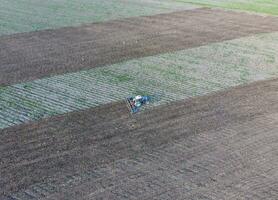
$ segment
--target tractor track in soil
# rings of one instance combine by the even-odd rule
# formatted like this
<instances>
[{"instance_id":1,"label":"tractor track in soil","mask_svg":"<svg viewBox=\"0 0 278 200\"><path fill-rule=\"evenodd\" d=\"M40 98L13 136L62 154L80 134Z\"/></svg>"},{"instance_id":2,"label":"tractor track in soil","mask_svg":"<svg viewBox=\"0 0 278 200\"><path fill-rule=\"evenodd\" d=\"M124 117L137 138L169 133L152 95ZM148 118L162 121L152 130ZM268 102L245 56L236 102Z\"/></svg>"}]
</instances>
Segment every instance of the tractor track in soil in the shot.
<instances>
[{"instance_id":1,"label":"tractor track in soil","mask_svg":"<svg viewBox=\"0 0 278 200\"><path fill-rule=\"evenodd\" d=\"M85 25L78 27L70 27L53 30L47 30L27 33L23 33L0 37L0 85L3 86L28 81L45 77L97 67L120 62L125 60L158 54L173 51L180 50L247 36L260 33L266 33L278 31L278 18L271 16L263 16L217 9L202 8L191 10L181 11L165 14L160 14L152 16L137 17Z\"/></svg>"},{"instance_id":2,"label":"tractor track in soil","mask_svg":"<svg viewBox=\"0 0 278 200\"><path fill-rule=\"evenodd\" d=\"M248 196L252 199L277 199L277 175L278 161L276 156L278 152L278 103L278 79L265 81L258 82L205 96L171 103L166 106L160 106L140 113L131 117L124 102L119 102L81 111L53 117L36 122L12 127L0 131L0 141L1 155L0 170L3 175L0 180L0 199L25 199L32 194L34 199L153 199L236 199ZM98 178L94 178L95 174L100 174ZM41 193L36 188L40 185Z\"/></svg>"}]
</instances>

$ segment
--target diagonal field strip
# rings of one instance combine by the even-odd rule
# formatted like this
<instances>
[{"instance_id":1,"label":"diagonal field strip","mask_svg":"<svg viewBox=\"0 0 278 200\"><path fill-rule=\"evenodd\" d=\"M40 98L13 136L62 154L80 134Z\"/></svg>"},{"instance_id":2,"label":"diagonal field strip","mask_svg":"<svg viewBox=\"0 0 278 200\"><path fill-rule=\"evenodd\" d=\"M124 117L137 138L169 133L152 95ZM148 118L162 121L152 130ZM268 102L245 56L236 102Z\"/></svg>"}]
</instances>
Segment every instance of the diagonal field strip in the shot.
<instances>
[{"instance_id":1,"label":"diagonal field strip","mask_svg":"<svg viewBox=\"0 0 278 200\"><path fill-rule=\"evenodd\" d=\"M85 109L121 100L130 95L141 94L150 95L154 96L154 102L151 106L155 106L186 98L202 95L234 86L248 83L259 80L274 78L278 76L278 59L277 55L278 45L278 33L272 33L234 40L176 52L164 54L132 60L100 68L96 68L79 72L56 76L1 88L0 99L0 127L3 128L28 121L32 120L36 120L58 114Z\"/></svg>"},{"instance_id":2,"label":"diagonal field strip","mask_svg":"<svg viewBox=\"0 0 278 200\"><path fill-rule=\"evenodd\" d=\"M0 38L0 85L9 85L22 82L25 82L54 75L77 71L116 63L131 59L190 48L256 34L261 33L266 33L278 31L278 17L268 17L215 9L196 9L152 16L131 18L94 24L71 28L66 28L5 36Z\"/></svg>"},{"instance_id":3,"label":"diagonal field strip","mask_svg":"<svg viewBox=\"0 0 278 200\"><path fill-rule=\"evenodd\" d=\"M227 198L232 200L239 196L247 194L255 199L277 199L277 170L278 164L276 155L278 151L277 140L278 123L277 119L278 107L277 100L278 79L270 81L264 81L210 95L172 103L167 106L161 106L145 113L130 117L122 102L51 118L34 123L13 127L0 131L1 160L0 165L0 171L6 175L0 178L0 199L9 200L14 198L20 200L27 199L32 195L34 199L65 199L70 200L83 199L114 199L104 195L111 193L128 195L129 199L138 193L136 199L152 199L152 195L163 195L156 198L161 200L165 194L174 195L171 199L190 199L194 195L202 194L216 200ZM176 198L174 190L164 191L168 187L177 189L182 198ZM239 187L242 183L246 187ZM3 197L5 193L7 198Z\"/></svg>"},{"instance_id":4,"label":"diagonal field strip","mask_svg":"<svg viewBox=\"0 0 278 200\"><path fill-rule=\"evenodd\" d=\"M75 26L86 23L107 21L115 19L147 15L153 15L161 13L166 13L180 10L193 9L199 7L170 0L106 0L62 0L56 1L34 0L1 0L0 5L0 35L34 31L46 29L53 29L62 27Z\"/></svg>"},{"instance_id":5,"label":"diagonal field strip","mask_svg":"<svg viewBox=\"0 0 278 200\"><path fill-rule=\"evenodd\" d=\"M192 3L193 4L203 6L213 7L217 7L231 9L235 9L239 10L255 12L260 13L275 15L278 15L278 2L274 0L175 0L178 2Z\"/></svg>"}]
</instances>

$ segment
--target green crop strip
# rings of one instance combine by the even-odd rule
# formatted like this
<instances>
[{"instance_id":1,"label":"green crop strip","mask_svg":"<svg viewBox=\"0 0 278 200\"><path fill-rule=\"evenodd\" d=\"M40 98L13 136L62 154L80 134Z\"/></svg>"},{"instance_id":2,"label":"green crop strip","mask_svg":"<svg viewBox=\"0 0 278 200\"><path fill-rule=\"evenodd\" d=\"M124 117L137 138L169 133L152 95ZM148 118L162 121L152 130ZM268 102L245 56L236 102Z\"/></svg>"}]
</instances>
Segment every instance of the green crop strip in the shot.
<instances>
[{"instance_id":1,"label":"green crop strip","mask_svg":"<svg viewBox=\"0 0 278 200\"><path fill-rule=\"evenodd\" d=\"M139 0L141 1L133 0L62 0L56 1L34 0L0 0L0 35L41 30L46 29L55 29L60 27L75 26L86 23L99 22L123 18L147 15L153 15L162 13L173 12L178 10L193 9L197 7L195 6L169 0Z\"/></svg>"},{"instance_id":2,"label":"green crop strip","mask_svg":"<svg viewBox=\"0 0 278 200\"><path fill-rule=\"evenodd\" d=\"M273 15L278 15L278 1L274 0L226 0L228 1L221 0L217 1L213 0L177 0L175 1L182 2L196 4L196 5L208 7L217 7L229 9L233 9L261 13Z\"/></svg>"}]
</instances>

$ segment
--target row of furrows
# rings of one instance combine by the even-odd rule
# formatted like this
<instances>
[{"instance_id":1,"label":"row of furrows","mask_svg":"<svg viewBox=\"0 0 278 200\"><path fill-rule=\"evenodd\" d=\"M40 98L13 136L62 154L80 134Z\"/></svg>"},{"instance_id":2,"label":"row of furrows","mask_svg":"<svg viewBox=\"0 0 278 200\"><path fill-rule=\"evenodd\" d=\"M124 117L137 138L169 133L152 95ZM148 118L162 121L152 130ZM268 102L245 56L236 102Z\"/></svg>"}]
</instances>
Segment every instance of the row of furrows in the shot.
<instances>
[{"instance_id":1,"label":"row of furrows","mask_svg":"<svg viewBox=\"0 0 278 200\"><path fill-rule=\"evenodd\" d=\"M6 196L6 199L18 199L23 200L36 199L40 199L45 198L64 189L68 189L84 183L89 181L90 182L94 182L95 185L98 185L98 182L102 180L118 177L119 175L117 186L118 187L122 186L123 181L123 177L119 176L126 176L127 177L132 176L136 177L138 175L142 176L151 175L148 171L150 168L143 171L139 169L136 165L140 165L144 163L136 163L138 160L131 161L127 160L119 160L113 164L113 168L110 167L110 166L100 169L96 169L93 171L89 171L79 174L70 175L66 175L62 178L57 181L53 180L53 181L49 179L47 183L37 184L31 186L25 190L12 195ZM97 195L102 192L102 190L108 189L106 185L101 184L103 188L100 191L96 191L93 195ZM144 159L149 158L153 158L153 154L147 154ZM154 163L145 163L142 167L146 168L148 167L144 165L151 165ZM109 188L115 187L110 180ZM113 174L111 173L112 169L113 169ZM170 183L170 180L167 181Z\"/></svg>"},{"instance_id":2,"label":"row of furrows","mask_svg":"<svg viewBox=\"0 0 278 200\"><path fill-rule=\"evenodd\" d=\"M124 99L125 97L139 94L152 96L154 101L149 107L155 106L182 99L206 94L224 89L229 87L254 81L276 77L278 73L277 62L277 56L274 50L278 48L276 44L269 41L277 39L278 34L273 34L242 39L171 53L137 59L100 68L96 68L75 73L66 74L0 88L0 128L4 128L12 125L19 124L32 120L36 120L53 115L66 113L72 111L81 110ZM261 49L262 44L260 40L267 41ZM273 59L268 63L269 55Z\"/></svg>"},{"instance_id":3,"label":"row of furrows","mask_svg":"<svg viewBox=\"0 0 278 200\"><path fill-rule=\"evenodd\" d=\"M119 160L110 165L90 171L65 175L58 179L53 178L48 180L43 183L34 184L27 189L7 196L5 200L12 199L24 200L35 199L42 199L50 197L56 193L67 192L81 185L93 185L99 187L87 188L87 192L91 197L101 196L103 192L108 192L112 190L118 191L120 189L127 190L132 182L142 181L148 183L149 178L157 178L162 188L175 186L183 188L185 184L189 186L192 193L200 192L198 184L210 183L211 179L220 181L226 178L230 180L232 175L236 169L238 174L244 174L244 177L250 176L254 178L255 169L257 169L265 173L263 177L269 181L275 180L275 177L270 177L268 171L271 166L264 165L263 162L258 163L258 160L270 159L270 151L267 157L262 153L265 145L275 135L274 131L266 127L276 121L269 117L262 117L250 122L244 123L240 122L234 126L229 126L220 131L203 132L198 135L194 134L176 141L170 141L166 146L162 146L153 149L149 152L144 152L141 156ZM251 192L255 192L257 187L261 189L270 187L272 185L257 186L255 182L250 182L246 183L251 187L247 190ZM213 183L209 187L213 190L227 189L224 185L219 184L214 187ZM249 166L253 163L257 163L253 171L240 165L243 164ZM234 187L232 191L240 193L241 189ZM244 144L251 144L251 141L256 144L255 149L253 145L247 146ZM240 177L231 179L235 184ZM147 194L141 193L137 195L152 195L151 192ZM263 139L261 135L262 131L266 134ZM130 179L138 176L139 180ZM98 188L93 193L94 188ZM273 128L278 129L277 125ZM243 152L249 152L248 155ZM145 187L151 187L146 184ZM264 166L265 168L259 167Z\"/></svg>"}]
</instances>

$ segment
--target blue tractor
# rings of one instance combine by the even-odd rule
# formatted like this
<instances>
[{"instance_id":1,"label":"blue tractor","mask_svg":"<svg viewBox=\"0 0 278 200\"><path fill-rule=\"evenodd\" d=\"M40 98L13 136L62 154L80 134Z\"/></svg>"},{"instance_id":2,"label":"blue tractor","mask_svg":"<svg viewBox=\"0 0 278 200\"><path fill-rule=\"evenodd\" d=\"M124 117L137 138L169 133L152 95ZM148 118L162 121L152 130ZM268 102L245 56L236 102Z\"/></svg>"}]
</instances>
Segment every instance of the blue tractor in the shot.
<instances>
[{"instance_id":1,"label":"blue tractor","mask_svg":"<svg viewBox=\"0 0 278 200\"><path fill-rule=\"evenodd\" d=\"M134 97L130 97L126 98L126 101L130 111L132 112L130 113L137 113L143 105L148 104L150 101L150 97L148 96L142 96L138 95Z\"/></svg>"}]
</instances>

